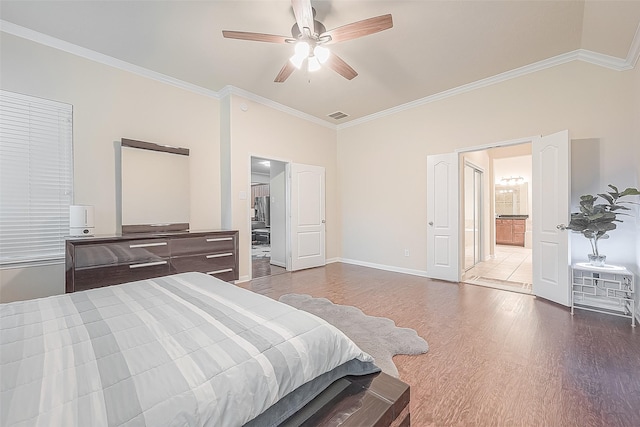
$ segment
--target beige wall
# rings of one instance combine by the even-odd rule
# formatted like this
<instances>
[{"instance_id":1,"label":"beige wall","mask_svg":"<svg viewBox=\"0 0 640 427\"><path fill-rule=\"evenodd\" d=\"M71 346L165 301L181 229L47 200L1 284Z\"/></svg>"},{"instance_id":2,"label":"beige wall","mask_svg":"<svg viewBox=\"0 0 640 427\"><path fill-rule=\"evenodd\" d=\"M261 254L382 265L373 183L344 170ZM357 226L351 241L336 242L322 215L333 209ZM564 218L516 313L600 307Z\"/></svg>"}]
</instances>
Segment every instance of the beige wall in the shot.
<instances>
[{"instance_id":1,"label":"beige wall","mask_svg":"<svg viewBox=\"0 0 640 427\"><path fill-rule=\"evenodd\" d=\"M251 170L250 160L252 156L287 162L320 166L324 167L326 172L326 256L329 261L340 256L340 221L338 200L336 130L305 120L232 94L230 107L231 133L231 188L232 228L240 230L240 280L248 280L250 273L250 247L251 243L249 210L250 204L249 197L241 199L241 194L250 195L250 186ZM241 105L248 107L242 112Z\"/></svg>"},{"instance_id":2,"label":"beige wall","mask_svg":"<svg viewBox=\"0 0 640 427\"><path fill-rule=\"evenodd\" d=\"M185 147L191 149L191 224L194 229L220 228L220 193L219 100L194 93L107 66L1 32L0 43L1 89L72 104L74 113L74 199L76 203L94 205L95 211L96 234L107 234L116 232L116 182L115 147L122 137ZM19 268L0 270L0 301L6 301L62 293L64 289L64 268L60 265L23 269Z\"/></svg>"},{"instance_id":3,"label":"beige wall","mask_svg":"<svg viewBox=\"0 0 640 427\"><path fill-rule=\"evenodd\" d=\"M637 99L640 93L637 89L638 70L619 72L580 62L573 62L418 107L340 130L338 134L338 160L342 209L342 258L382 266L393 266L396 270L420 273L426 272L426 159L428 155L450 152L461 148L477 146L569 129L572 139L599 138L601 147L599 168L603 186L610 182L622 185L638 185L638 157L629 154L637 152ZM630 232L619 231L602 248L621 263L636 264L635 248L640 235L632 221L620 226ZM577 254L586 258L586 248L577 248ZM402 251L406 248L410 250L410 256L405 258Z\"/></svg>"},{"instance_id":4,"label":"beige wall","mask_svg":"<svg viewBox=\"0 0 640 427\"><path fill-rule=\"evenodd\" d=\"M568 129L573 139L597 139L600 147L599 173L602 186L611 183L639 186L640 125L636 124L640 111L640 70L617 72L585 63L573 62L336 131L232 94L223 100L197 94L2 33L1 58L2 89L53 99L74 105L75 202L95 205L97 234L115 232L115 143L122 137L186 146L192 150L192 226L199 229L229 226L240 230L241 244L240 276L246 280L250 274L248 199L240 194L250 194L250 156L324 166L327 173L327 260L339 259L420 274L426 271L426 156L460 149ZM62 292L64 282L59 265L45 268L2 270L0 301ZM625 222L612 240L617 247L602 248L627 264L640 264L640 219Z\"/></svg>"}]
</instances>

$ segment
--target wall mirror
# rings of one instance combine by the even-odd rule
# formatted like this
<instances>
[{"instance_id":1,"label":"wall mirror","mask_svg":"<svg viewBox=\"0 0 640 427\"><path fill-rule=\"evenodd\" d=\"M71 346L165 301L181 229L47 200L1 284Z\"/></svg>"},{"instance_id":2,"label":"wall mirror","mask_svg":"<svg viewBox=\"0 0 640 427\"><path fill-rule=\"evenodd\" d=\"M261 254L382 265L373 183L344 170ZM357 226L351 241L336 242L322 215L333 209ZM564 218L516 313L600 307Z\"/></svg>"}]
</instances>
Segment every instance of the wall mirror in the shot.
<instances>
[{"instance_id":1,"label":"wall mirror","mask_svg":"<svg viewBox=\"0 0 640 427\"><path fill-rule=\"evenodd\" d=\"M190 188L189 149L174 147L122 138L121 143L121 214L122 234L153 232L172 232L188 230L190 217Z\"/></svg>"},{"instance_id":2,"label":"wall mirror","mask_svg":"<svg viewBox=\"0 0 640 427\"><path fill-rule=\"evenodd\" d=\"M527 182L517 185L495 185L495 211L496 215L528 215L528 197Z\"/></svg>"}]
</instances>

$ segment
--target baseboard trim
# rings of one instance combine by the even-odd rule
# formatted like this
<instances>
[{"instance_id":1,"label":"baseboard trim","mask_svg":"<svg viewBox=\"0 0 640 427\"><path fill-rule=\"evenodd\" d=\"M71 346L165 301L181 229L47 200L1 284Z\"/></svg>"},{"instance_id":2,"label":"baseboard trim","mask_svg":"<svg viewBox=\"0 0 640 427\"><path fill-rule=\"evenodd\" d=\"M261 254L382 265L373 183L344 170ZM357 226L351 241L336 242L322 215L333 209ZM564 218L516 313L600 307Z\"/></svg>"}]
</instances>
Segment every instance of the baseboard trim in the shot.
<instances>
[{"instance_id":1,"label":"baseboard trim","mask_svg":"<svg viewBox=\"0 0 640 427\"><path fill-rule=\"evenodd\" d=\"M339 258L338 261L343 263L361 266L368 267L381 270L394 272L406 274L423 277L428 277L426 271L411 269L401 268L399 267L367 262L343 258Z\"/></svg>"},{"instance_id":2,"label":"baseboard trim","mask_svg":"<svg viewBox=\"0 0 640 427\"><path fill-rule=\"evenodd\" d=\"M239 279L234 281L235 284L247 282L251 280L248 275L244 275L246 276L240 276Z\"/></svg>"}]
</instances>

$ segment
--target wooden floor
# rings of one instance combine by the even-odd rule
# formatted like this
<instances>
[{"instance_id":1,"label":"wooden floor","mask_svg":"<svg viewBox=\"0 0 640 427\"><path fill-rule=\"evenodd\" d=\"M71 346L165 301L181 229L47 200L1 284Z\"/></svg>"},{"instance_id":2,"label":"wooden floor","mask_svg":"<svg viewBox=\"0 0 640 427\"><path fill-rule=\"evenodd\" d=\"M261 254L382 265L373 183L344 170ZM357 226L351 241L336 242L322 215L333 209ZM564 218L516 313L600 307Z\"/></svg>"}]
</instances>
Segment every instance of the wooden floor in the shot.
<instances>
[{"instance_id":1,"label":"wooden floor","mask_svg":"<svg viewBox=\"0 0 640 427\"><path fill-rule=\"evenodd\" d=\"M435 426L640 426L640 327L632 328L629 319L583 311L571 316L569 309L528 295L465 284L451 283L335 262L324 267L256 279L241 286L276 299L287 293L305 293L317 297L326 297L336 303L357 306L367 314L392 318L398 326L413 328L428 342L431 350L425 355L393 357L402 379L411 386L411 424L418 427Z\"/></svg>"},{"instance_id":2,"label":"wooden floor","mask_svg":"<svg viewBox=\"0 0 640 427\"><path fill-rule=\"evenodd\" d=\"M270 264L270 259L268 256L263 258L252 258L252 277L255 278L262 278L262 277L286 273L287 270L285 268Z\"/></svg>"}]
</instances>

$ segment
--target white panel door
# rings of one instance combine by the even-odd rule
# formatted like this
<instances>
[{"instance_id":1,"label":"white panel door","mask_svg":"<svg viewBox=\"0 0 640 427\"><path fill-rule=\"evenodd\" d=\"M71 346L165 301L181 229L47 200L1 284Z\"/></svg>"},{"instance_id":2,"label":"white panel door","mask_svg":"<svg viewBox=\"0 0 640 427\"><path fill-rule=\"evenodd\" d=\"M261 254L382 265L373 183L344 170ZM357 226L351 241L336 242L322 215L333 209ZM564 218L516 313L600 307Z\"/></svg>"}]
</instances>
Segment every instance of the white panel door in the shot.
<instances>
[{"instance_id":1,"label":"white panel door","mask_svg":"<svg viewBox=\"0 0 640 427\"><path fill-rule=\"evenodd\" d=\"M294 271L307 268L322 266L326 264L325 247L325 171L324 167L298 164L288 164L288 172L290 195L290 270Z\"/></svg>"},{"instance_id":2,"label":"white panel door","mask_svg":"<svg viewBox=\"0 0 640 427\"><path fill-rule=\"evenodd\" d=\"M534 215L532 219L533 231L532 235L533 241L532 253L533 263L533 279L532 290L535 295L566 306L570 306L569 266L570 262L569 233L564 230L564 225L568 223L570 206L570 150L568 130L532 140L532 158L533 168L532 175L533 209Z\"/></svg>"},{"instance_id":3,"label":"white panel door","mask_svg":"<svg viewBox=\"0 0 640 427\"><path fill-rule=\"evenodd\" d=\"M459 235L458 156L455 152L447 154L428 156L427 163L427 276L432 278L459 282Z\"/></svg>"}]
</instances>

